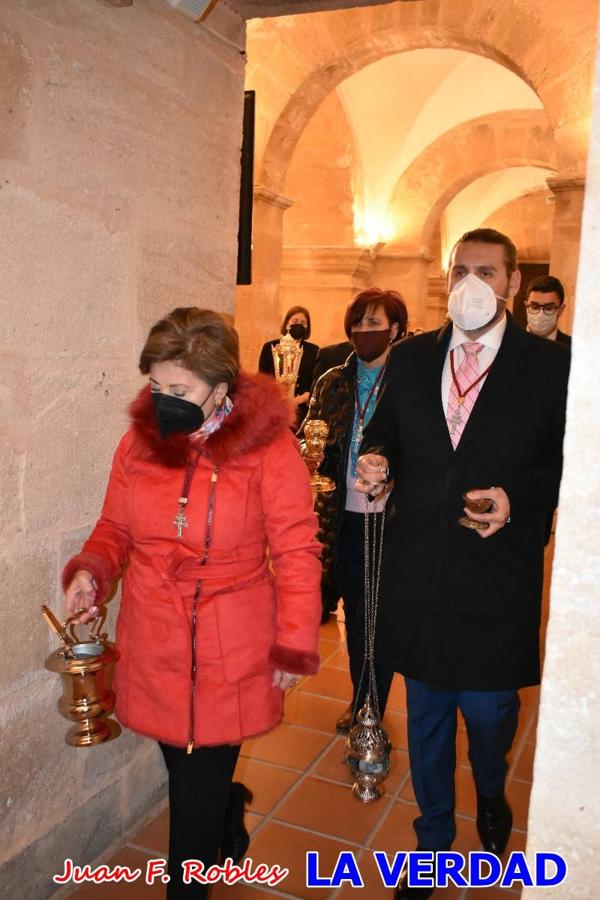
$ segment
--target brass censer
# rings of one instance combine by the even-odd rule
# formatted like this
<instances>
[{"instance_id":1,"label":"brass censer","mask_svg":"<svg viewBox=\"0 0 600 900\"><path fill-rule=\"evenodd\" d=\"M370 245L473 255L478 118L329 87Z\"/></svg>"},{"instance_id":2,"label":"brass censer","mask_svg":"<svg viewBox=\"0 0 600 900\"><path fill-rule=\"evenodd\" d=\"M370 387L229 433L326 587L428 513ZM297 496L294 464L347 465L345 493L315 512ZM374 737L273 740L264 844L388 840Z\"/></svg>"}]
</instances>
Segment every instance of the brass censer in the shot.
<instances>
[{"instance_id":1,"label":"brass censer","mask_svg":"<svg viewBox=\"0 0 600 900\"><path fill-rule=\"evenodd\" d=\"M87 747L110 741L122 733L119 724L108 717L114 709L115 693L105 685L108 668L113 666L120 655L106 639L106 634L100 634L106 615L105 610L93 623L87 640L78 640L73 621L80 612L71 617L62 626L47 605L42 605L42 614L53 631L61 641L62 647L50 655L45 662L45 668L61 675L63 694L58 701L58 708L62 716L75 723L67 732L65 739L67 744L74 747Z\"/></svg>"}]
</instances>

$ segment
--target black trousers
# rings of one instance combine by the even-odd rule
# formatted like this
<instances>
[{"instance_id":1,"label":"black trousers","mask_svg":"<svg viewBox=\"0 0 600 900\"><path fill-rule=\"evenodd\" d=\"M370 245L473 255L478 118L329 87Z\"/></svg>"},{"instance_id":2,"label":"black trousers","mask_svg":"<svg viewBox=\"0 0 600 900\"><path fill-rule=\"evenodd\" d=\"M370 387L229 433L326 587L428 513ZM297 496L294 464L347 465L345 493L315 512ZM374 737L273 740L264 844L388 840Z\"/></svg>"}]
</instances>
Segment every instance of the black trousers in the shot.
<instances>
[{"instance_id":1,"label":"black trousers","mask_svg":"<svg viewBox=\"0 0 600 900\"><path fill-rule=\"evenodd\" d=\"M350 674L353 685L352 705L356 704L358 709L363 704L368 684L368 670L366 670L359 688L365 652L364 557L364 524L365 518L364 514L345 511L340 537L338 556L335 572L335 580L343 600ZM387 667L378 659L377 646L375 646L375 677L380 711L382 718L394 674L394 670ZM382 513L377 513L376 517L378 528Z\"/></svg>"},{"instance_id":2,"label":"black trousers","mask_svg":"<svg viewBox=\"0 0 600 900\"><path fill-rule=\"evenodd\" d=\"M208 887L193 881L188 885L183 884L183 860L192 859L202 861L206 869L216 862L224 828L225 813L228 805L231 785L240 749L239 745L226 745L211 747L201 747L187 754L186 749L159 743L168 770L170 814L168 874L171 878L167 888L167 900L198 900L207 896Z\"/></svg>"}]
</instances>

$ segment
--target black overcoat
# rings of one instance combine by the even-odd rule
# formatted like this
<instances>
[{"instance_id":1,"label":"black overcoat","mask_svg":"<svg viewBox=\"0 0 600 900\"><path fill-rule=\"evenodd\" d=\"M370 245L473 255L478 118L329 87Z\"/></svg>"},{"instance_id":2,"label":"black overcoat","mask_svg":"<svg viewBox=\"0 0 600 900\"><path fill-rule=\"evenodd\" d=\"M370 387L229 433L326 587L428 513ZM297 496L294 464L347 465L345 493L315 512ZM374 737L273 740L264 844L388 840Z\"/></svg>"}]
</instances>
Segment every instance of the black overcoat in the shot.
<instances>
[{"instance_id":1,"label":"black overcoat","mask_svg":"<svg viewBox=\"0 0 600 900\"><path fill-rule=\"evenodd\" d=\"M376 410L365 432L361 452L380 452L389 459L395 486L386 506L386 532L376 653L397 671L435 688L451 690L506 690L540 682L539 635L545 521L557 503L562 464L562 445L570 354L561 346L523 331L509 315L505 335L455 452L452 448L441 397L441 378L452 326L416 337L392 349ZM463 513L462 492L491 486L503 487L511 503L511 521L488 540L456 523Z\"/></svg>"}]
</instances>

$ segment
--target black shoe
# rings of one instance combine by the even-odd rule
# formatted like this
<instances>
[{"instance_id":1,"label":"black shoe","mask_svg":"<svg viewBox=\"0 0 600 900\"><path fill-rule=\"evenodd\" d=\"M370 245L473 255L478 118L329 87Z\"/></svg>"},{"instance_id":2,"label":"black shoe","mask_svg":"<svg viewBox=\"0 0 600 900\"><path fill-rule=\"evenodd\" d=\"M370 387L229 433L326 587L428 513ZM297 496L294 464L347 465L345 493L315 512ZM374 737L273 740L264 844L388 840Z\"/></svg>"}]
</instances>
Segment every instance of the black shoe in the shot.
<instances>
[{"instance_id":1,"label":"black shoe","mask_svg":"<svg viewBox=\"0 0 600 900\"><path fill-rule=\"evenodd\" d=\"M244 823L245 803L252 803L253 797L252 792L241 783L233 782L231 786L228 806L226 811L223 834L220 847L222 861L229 857L237 864L244 856L248 848L250 838Z\"/></svg>"},{"instance_id":2,"label":"black shoe","mask_svg":"<svg viewBox=\"0 0 600 900\"><path fill-rule=\"evenodd\" d=\"M478 808L476 824L478 832L484 850L499 856L505 851L511 831L513 819L511 810L503 794L491 799L487 799L477 794Z\"/></svg>"},{"instance_id":3,"label":"black shoe","mask_svg":"<svg viewBox=\"0 0 600 900\"><path fill-rule=\"evenodd\" d=\"M352 726L353 714L353 708L351 704L341 715L336 722L336 730L337 734L347 736Z\"/></svg>"},{"instance_id":4,"label":"black shoe","mask_svg":"<svg viewBox=\"0 0 600 900\"><path fill-rule=\"evenodd\" d=\"M428 900L436 889L432 887L409 887L407 883L407 866L405 866L398 885L395 890L394 895L395 900Z\"/></svg>"}]
</instances>

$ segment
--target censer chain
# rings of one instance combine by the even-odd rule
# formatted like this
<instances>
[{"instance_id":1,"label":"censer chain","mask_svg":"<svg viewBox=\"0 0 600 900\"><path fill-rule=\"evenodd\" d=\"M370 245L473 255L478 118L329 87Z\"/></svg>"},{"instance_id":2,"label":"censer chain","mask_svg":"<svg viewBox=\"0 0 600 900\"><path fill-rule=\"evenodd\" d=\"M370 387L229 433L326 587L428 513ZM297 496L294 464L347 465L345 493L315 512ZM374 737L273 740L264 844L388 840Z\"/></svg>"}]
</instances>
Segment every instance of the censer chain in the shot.
<instances>
[{"instance_id":1,"label":"censer chain","mask_svg":"<svg viewBox=\"0 0 600 900\"><path fill-rule=\"evenodd\" d=\"M356 715L360 695L360 691L366 674L368 681L368 692L371 696L375 713L380 720L379 702L375 674L375 640L378 602L382 563L385 516L382 510L379 530L377 526L377 512L369 512L367 499L365 496L364 558L364 600L365 654L354 705L353 714L353 722Z\"/></svg>"}]
</instances>

